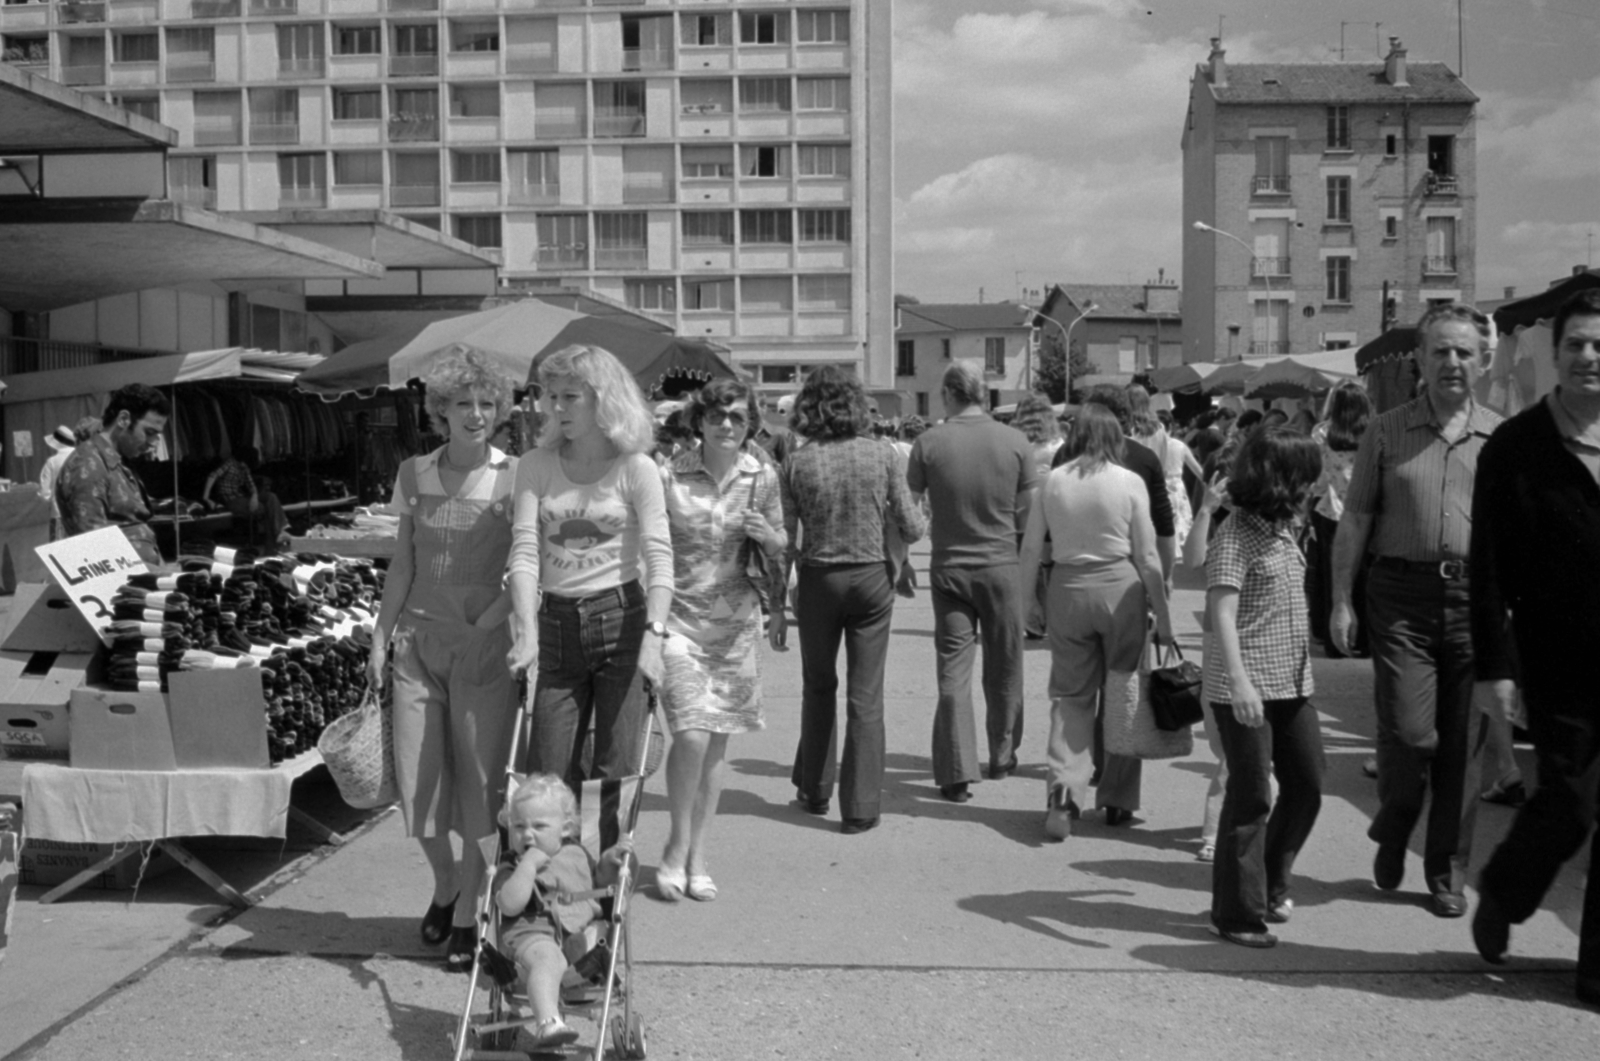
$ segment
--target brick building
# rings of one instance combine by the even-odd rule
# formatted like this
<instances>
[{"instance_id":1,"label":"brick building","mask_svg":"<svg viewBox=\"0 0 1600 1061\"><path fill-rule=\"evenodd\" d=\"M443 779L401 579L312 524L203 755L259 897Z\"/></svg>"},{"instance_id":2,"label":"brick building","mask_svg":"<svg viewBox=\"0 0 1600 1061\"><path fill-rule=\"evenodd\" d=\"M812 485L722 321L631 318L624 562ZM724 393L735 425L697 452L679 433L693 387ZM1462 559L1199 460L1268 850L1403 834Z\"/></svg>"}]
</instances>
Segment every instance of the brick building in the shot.
<instances>
[{"instance_id":1,"label":"brick building","mask_svg":"<svg viewBox=\"0 0 1600 1061\"><path fill-rule=\"evenodd\" d=\"M1260 356L1362 344L1383 331L1387 290L1395 321L1414 320L1430 301L1474 299L1476 97L1444 63L1410 61L1398 38L1392 38L1385 61L1228 65L1218 39L1207 62L1196 68L1183 135L1183 320L1185 361L1225 359L1231 341L1237 356Z\"/></svg>"}]
</instances>

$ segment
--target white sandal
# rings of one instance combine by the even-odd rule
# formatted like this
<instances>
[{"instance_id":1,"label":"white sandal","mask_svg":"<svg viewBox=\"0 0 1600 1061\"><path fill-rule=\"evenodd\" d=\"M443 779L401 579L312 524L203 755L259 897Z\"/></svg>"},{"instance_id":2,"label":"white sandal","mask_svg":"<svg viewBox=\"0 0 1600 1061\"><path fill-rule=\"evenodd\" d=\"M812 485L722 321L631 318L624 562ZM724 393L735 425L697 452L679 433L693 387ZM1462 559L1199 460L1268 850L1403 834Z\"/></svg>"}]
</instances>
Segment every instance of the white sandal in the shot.
<instances>
[{"instance_id":1,"label":"white sandal","mask_svg":"<svg viewBox=\"0 0 1600 1061\"><path fill-rule=\"evenodd\" d=\"M718 892L716 884L710 874L689 874L685 892L691 899L702 902L714 901L717 897Z\"/></svg>"}]
</instances>

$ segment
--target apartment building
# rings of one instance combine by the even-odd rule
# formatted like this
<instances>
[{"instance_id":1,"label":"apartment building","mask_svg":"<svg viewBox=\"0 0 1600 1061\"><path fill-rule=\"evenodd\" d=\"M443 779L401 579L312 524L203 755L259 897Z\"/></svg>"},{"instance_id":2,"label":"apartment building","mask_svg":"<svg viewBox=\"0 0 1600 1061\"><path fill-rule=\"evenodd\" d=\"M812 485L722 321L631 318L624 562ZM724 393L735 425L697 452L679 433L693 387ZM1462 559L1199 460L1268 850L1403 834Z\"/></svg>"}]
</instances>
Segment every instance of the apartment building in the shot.
<instances>
[{"instance_id":1,"label":"apartment building","mask_svg":"<svg viewBox=\"0 0 1600 1061\"><path fill-rule=\"evenodd\" d=\"M501 291L576 289L636 309L684 334L723 341L763 384L787 390L811 364L854 364L871 385L893 383L889 64L891 3L862 0L59 0L0 5L2 58L176 128L181 134L167 173L170 198L260 218L276 211L386 210L488 250L499 259ZM307 305L349 311L353 300L425 295L412 276L389 284L307 283Z\"/></svg>"},{"instance_id":2,"label":"apartment building","mask_svg":"<svg viewBox=\"0 0 1600 1061\"><path fill-rule=\"evenodd\" d=\"M1475 106L1477 98L1443 62L1411 62L1399 38L1392 38L1385 61L1228 65L1219 39L1213 39L1210 59L1195 70L1183 137L1183 332L1185 361L1268 355L1359 345L1382 333L1387 322L1407 323L1435 300L1473 301L1475 293Z\"/></svg>"}]
</instances>

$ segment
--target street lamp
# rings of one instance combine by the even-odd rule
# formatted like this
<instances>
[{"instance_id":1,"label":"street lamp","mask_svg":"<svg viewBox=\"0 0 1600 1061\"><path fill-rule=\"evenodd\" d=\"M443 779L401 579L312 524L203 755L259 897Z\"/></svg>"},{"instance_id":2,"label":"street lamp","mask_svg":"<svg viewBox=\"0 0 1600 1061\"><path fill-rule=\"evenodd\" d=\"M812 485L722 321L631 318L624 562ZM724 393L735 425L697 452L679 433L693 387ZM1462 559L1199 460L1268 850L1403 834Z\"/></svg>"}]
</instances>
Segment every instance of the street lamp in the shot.
<instances>
[{"instance_id":1,"label":"street lamp","mask_svg":"<svg viewBox=\"0 0 1600 1061\"><path fill-rule=\"evenodd\" d=\"M1249 253L1252 266L1252 273L1255 260L1255 250L1251 245L1233 233L1217 228L1202 221L1197 220L1193 222L1193 228L1227 238L1237 243ZM1268 308L1267 313L1268 321L1272 321L1272 309L1270 275L1263 269L1261 276L1264 282Z\"/></svg>"},{"instance_id":2,"label":"street lamp","mask_svg":"<svg viewBox=\"0 0 1600 1061\"><path fill-rule=\"evenodd\" d=\"M1018 308L1030 313L1036 317L1054 323L1063 334L1064 378L1070 388L1070 336L1073 327L1097 308L1097 304L1090 300L1079 314L1067 325L1063 325L1055 318L1025 304L1017 303ZM1030 344L1025 367L1026 389L1032 393L1032 348Z\"/></svg>"}]
</instances>

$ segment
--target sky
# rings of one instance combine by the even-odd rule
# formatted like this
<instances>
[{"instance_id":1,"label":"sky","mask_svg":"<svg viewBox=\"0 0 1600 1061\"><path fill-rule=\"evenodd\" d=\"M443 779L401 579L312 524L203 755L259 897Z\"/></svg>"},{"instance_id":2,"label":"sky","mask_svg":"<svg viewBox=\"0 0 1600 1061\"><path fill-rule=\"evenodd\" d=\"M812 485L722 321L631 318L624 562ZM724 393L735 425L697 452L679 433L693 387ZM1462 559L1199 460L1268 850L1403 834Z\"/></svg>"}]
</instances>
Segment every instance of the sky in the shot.
<instances>
[{"instance_id":1,"label":"sky","mask_svg":"<svg viewBox=\"0 0 1600 1061\"><path fill-rule=\"evenodd\" d=\"M1376 61L1391 35L1402 38L1412 61L1442 61L1457 69L1460 39L1465 41L1465 82L1478 96L1477 298L1498 298L1509 285L1528 295L1583 264L1600 264L1600 6L1590 0L1080 0L894 0L896 291L930 302L995 301L1060 282L1140 283L1164 271L1181 280L1181 134L1193 68L1205 60L1220 17L1229 63L1338 60L1342 23L1346 58ZM1458 39L1458 3L1466 18Z\"/></svg>"}]
</instances>

